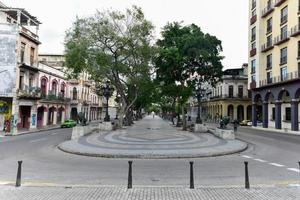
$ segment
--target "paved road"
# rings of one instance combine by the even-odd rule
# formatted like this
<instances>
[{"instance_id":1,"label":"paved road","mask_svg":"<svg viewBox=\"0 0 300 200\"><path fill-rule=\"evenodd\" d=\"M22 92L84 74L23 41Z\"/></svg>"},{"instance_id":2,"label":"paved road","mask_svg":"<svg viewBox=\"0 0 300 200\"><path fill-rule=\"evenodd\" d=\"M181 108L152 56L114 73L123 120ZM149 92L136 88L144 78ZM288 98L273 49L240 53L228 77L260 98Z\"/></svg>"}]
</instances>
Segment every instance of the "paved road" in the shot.
<instances>
[{"instance_id":1,"label":"paved road","mask_svg":"<svg viewBox=\"0 0 300 200\"><path fill-rule=\"evenodd\" d=\"M13 183L16 176L17 164L17 160L23 160L23 182L28 185L120 185L125 186L127 183L127 174L128 166L127 159L110 159L86 157L68 154L60 151L55 147L60 143L71 138L71 129L59 129L52 131L47 131L21 136L0 138L0 183ZM252 130L248 128L240 128L239 138L248 142L251 144L248 150L240 154L218 157L195 159L195 186L243 186L244 182L244 168L243 163L245 160L249 161L250 181L252 185L285 185L293 183L299 183L300 177L297 163L300 159L298 153L300 149L300 137L296 136L264 132L256 133L256 130ZM133 171L134 185L155 186L188 186L189 182L189 168L188 161L191 159L171 159L149 160L138 160L134 160Z\"/></svg>"}]
</instances>

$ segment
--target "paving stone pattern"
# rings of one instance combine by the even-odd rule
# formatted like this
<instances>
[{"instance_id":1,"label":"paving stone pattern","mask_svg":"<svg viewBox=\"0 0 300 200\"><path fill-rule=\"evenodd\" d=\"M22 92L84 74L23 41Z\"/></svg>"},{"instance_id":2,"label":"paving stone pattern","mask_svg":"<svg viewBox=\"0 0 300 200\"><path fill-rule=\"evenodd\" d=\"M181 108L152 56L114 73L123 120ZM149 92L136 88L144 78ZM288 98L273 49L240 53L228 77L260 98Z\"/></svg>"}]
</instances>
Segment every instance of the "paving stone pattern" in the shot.
<instances>
[{"instance_id":1,"label":"paving stone pattern","mask_svg":"<svg viewBox=\"0 0 300 200\"><path fill-rule=\"evenodd\" d=\"M95 199L104 200L300 200L300 188L256 188L248 190L239 188L198 188L191 190L187 188L169 187L139 187L128 190L126 188L118 187L76 187L72 188L56 187L24 187L18 188L3 186L0 189L0 199L3 200L84 200L97 200Z\"/></svg>"},{"instance_id":2,"label":"paving stone pattern","mask_svg":"<svg viewBox=\"0 0 300 200\"><path fill-rule=\"evenodd\" d=\"M236 140L222 140L208 133L199 134L194 134L189 132L177 130L176 128L172 127L165 121L158 117L147 117L140 121L139 121L133 126L126 129L109 132L104 132L96 133L86 137L82 137L76 140L66 142L60 145L61 149L67 152L84 155L110 157L123 157L146 158L160 158L197 157L214 156L228 154L238 152L245 149L248 145L246 143Z\"/></svg>"}]
</instances>

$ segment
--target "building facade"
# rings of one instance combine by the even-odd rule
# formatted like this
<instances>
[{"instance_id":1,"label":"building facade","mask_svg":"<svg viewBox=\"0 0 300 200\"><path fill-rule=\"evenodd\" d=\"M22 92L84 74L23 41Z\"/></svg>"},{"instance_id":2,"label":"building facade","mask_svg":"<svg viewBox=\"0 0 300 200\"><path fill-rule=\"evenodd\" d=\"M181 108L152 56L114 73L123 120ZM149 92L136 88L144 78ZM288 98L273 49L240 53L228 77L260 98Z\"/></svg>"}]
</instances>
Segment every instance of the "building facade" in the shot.
<instances>
[{"instance_id":1,"label":"building facade","mask_svg":"<svg viewBox=\"0 0 300 200\"><path fill-rule=\"evenodd\" d=\"M209 120L215 121L219 121L222 117L226 116L230 117L230 121L236 120L240 121L245 120L251 120L251 99L247 87L248 83L247 70L247 65L244 65L242 68L228 69L223 72L222 81L217 84L214 88L207 88L206 93L206 97L202 104L202 115Z\"/></svg>"},{"instance_id":2,"label":"building facade","mask_svg":"<svg viewBox=\"0 0 300 200\"><path fill-rule=\"evenodd\" d=\"M252 92L252 120L253 126L257 126L257 122L261 121L264 128L273 127L271 128L299 131L299 108L300 86L300 0L249 0L249 70L248 75L249 83L248 87Z\"/></svg>"}]
</instances>

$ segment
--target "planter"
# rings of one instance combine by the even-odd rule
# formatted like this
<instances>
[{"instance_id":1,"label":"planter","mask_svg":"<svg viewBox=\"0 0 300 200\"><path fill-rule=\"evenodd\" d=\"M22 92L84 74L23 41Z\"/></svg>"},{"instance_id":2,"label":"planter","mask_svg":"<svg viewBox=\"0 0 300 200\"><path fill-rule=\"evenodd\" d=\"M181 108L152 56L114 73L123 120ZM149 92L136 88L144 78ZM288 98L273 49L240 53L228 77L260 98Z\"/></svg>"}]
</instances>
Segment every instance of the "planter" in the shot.
<instances>
[{"instance_id":1,"label":"planter","mask_svg":"<svg viewBox=\"0 0 300 200\"><path fill-rule=\"evenodd\" d=\"M113 129L112 123L110 122L103 122L99 124L99 130L106 131L112 131Z\"/></svg>"},{"instance_id":2,"label":"planter","mask_svg":"<svg viewBox=\"0 0 300 200\"><path fill-rule=\"evenodd\" d=\"M214 135L220 138L227 140L233 140L235 139L235 135L233 130L225 129L216 128L216 131L215 129Z\"/></svg>"},{"instance_id":3,"label":"planter","mask_svg":"<svg viewBox=\"0 0 300 200\"><path fill-rule=\"evenodd\" d=\"M197 133L204 133L208 132L208 129L206 125L204 124L195 124L194 128L194 132Z\"/></svg>"}]
</instances>

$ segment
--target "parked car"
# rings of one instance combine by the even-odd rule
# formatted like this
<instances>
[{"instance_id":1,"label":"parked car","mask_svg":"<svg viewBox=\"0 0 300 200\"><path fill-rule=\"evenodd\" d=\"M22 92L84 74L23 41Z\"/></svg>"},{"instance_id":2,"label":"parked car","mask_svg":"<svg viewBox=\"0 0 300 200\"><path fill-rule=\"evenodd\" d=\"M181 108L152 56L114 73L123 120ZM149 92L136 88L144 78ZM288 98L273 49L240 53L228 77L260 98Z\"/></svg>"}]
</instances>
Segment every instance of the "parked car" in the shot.
<instances>
[{"instance_id":1,"label":"parked car","mask_svg":"<svg viewBox=\"0 0 300 200\"><path fill-rule=\"evenodd\" d=\"M66 120L65 122L61 124L61 128L71 128L77 125L76 121L72 120Z\"/></svg>"},{"instance_id":2,"label":"parked car","mask_svg":"<svg viewBox=\"0 0 300 200\"><path fill-rule=\"evenodd\" d=\"M262 121L257 121L257 126L262 126ZM252 121L248 121L250 122L247 122L247 126L252 126Z\"/></svg>"},{"instance_id":3,"label":"parked car","mask_svg":"<svg viewBox=\"0 0 300 200\"><path fill-rule=\"evenodd\" d=\"M239 124L242 126L248 126L248 123L251 121L249 120L242 120Z\"/></svg>"}]
</instances>

